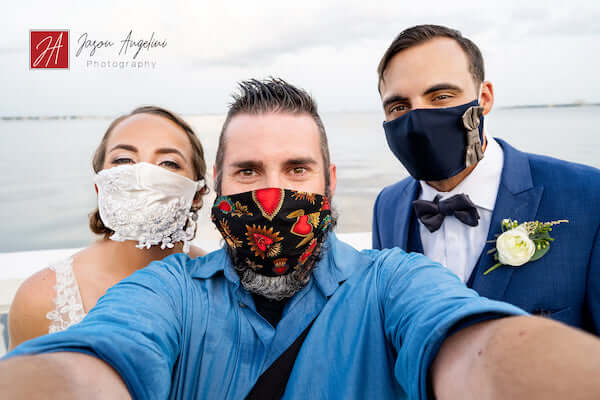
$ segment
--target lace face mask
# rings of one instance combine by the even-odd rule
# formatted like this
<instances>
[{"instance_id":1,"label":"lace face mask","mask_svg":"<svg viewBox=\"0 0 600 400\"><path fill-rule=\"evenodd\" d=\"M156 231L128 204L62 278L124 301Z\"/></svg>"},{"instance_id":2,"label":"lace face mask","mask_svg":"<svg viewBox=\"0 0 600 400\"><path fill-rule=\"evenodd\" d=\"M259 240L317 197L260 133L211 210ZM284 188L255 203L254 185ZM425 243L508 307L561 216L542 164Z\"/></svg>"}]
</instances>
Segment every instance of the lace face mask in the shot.
<instances>
[{"instance_id":1,"label":"lace face mask","mask_svg":"<svg viewBox=\"0 0 600 400\"><path fill-rule=\"evenodd\" d=\"M99 213L104 225L114 231L109 239L117 241L135 240L139 242L137 248L149 248L153 245L160 245L161 249L172 248L175 243L182 241L184 245L183 251L187 253L196 228L196 213L192 212L191 208L196 191L202 187L201 181L197 182L153 164L143 162L131 165L123 165L100 171L94 178L94 182L97 186Z\"/></svg>"}]
</instances>

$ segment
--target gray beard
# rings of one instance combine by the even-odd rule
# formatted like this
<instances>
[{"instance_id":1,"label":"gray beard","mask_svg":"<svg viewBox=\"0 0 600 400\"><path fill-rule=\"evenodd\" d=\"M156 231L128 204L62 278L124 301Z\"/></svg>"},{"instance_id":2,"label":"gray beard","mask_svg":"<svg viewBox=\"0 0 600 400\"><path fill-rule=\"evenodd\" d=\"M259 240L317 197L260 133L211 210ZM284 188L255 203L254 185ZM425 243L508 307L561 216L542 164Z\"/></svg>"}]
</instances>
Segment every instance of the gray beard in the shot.
<instances>
[{"instance_id":1,"label":"gray beard","mask_svg":"<svg viewBox=\"0 0 600 400\"><path fill-rule=\"evenodd\" d=\"M320 259L320 255L325 241L325 237L322 244L313 253L306 262L302 269L280 276L266 276L257 272L248 266L246 260L239 257L232 251L228 245L225 246L229 255L233 265L239 276L242 287L251 293L257 294L269 299L279 301L292 297L306 286L310 281L313 269Z\"/></svg>"},{"instance_id":2,"label":"gray beard","mask_svg":"<svg viewBox=\"0 0 600 400\"><path fill-rule=\"evenodd\" d=\"M241 285L247 290L252 293L264 296L266 298L279 301L293 296L302 289L309 283L311 277L311 273L298 274L299 271L294 271L290 274L274 277L267 276L259 274L247 267L244 271L238 271L240 278Z\"/></svg>"}]
</instances>

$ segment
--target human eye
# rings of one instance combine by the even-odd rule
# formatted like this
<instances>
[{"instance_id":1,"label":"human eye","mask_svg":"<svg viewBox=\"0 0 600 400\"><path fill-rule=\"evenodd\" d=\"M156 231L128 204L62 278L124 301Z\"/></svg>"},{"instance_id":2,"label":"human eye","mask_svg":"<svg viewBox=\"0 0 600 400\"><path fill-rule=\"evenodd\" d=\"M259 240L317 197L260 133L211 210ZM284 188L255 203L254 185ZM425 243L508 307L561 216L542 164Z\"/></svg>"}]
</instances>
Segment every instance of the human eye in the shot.
<instances>
[{"instance_id":1,"label":"human eye","mask_svg":"<svg viewBox=\"0 0 600 400\"><path fill-rule=\"evenodd\" d=\"M299 176L303 175L307 172L307 168L305 167L298 166L291 169L291 173L294 175Z\"/></svg>"},{"instance_id":2,"label":"human eye","mask_svg":"<svg viewBox=\"0 0 600 400\"><path fill-rule=\"evenodd\" d=\"M129 164L133 164L135 163L131 158L127 157L116 157L116 158L112 160L111 164L116 165Z\"/></svg>"},{"instance_id":3,"label":"human eye","mask_svg":"<svg viewBox=\"0 0 600 400\"><path fill-rule=\"evenodd\" d=\"M387 114L388 120L395 119L401 116L402 116L411 110L411 105L407 102L401 102L399 103L395 103L391 105L388 109Z\"/></svg>"},{"instance_id":4,"label":"human eye","mask_svg":"<svg viewBox=\"0 0 600 400\"><path fill-rule=\"evenodd\" d=\"M159 165L166 168L174 170L178 170L182 168L181 167L177 162L170 160L165 160L161 162L160 161Z\"/></svg>"},{"instance_id":5,"label":"human eye","mask_svg":"<svg viewBox=\"0 0 600 400\"><path fill-rule=\"evenodd\" d=\"M256 175L256 171L254 169L248 168L244 168L246 169L241 169L237 171L237 175L242 176L240 177L247 178L252 177Z\"/></svg>"},{"instance_id":6,"label":"human eye","mask_svg":"<svg viewBox=\"0 0 600 400\"><path fill-rule=\"evenodd\" d=\"M443 102L447 100L452 99L454 96L452 94L446 93L440 93L442 94L437 94L433 97L433 101L436 102Z\"/></svg>"},{"instance_id":7,"label":"human eye","mask_svg":"<svg viewBox=\"0 0 600 400\"><path fill-rule=\"evenodd\" d=\"M404 104L397 104L390 107L389 112L390 114L402 112L406 111L409 108Z\"/></svg>"}]
</instances>

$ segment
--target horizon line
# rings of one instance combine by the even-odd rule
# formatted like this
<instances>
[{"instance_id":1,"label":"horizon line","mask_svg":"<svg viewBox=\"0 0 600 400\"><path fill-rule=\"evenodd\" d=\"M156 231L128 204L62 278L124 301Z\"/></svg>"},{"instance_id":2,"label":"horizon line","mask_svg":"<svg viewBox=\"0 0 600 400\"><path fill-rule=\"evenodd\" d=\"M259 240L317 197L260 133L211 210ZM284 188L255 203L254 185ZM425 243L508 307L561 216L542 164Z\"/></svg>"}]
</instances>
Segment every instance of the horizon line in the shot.
<instances>
[{"instance_id":1,"label":"horizon line","mask_svg":"<svg viewBox=\"0 0 600 400\"><path fill-rule=\"evenodd\" d=\"M0 120L65 120L88 119L113 119L117 115L85 114L52 114L50 115L8 115L0 116ZM516 109L539 108L564 108L588 106L600 106L600 102L585 102L579 101L568 103L551 103L529 104L524 104L497 106L498 109ZM335 113L368 113L382 110L372 110L368 109L358 110L340 110L324 111L320 114ZM221 113L213 112L207 112L205 113L185 113L179 114L183 117L216 116L226 115L226 112Z\"/></svg>"}]
</instances>

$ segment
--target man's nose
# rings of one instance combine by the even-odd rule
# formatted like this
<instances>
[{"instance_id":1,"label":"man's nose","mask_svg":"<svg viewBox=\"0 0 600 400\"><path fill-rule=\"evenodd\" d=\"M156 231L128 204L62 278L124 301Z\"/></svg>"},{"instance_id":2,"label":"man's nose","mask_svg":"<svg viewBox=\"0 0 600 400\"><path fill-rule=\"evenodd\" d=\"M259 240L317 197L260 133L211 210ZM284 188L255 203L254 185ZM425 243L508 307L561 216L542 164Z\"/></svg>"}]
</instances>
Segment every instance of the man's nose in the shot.
<instances>
[{"instance_id":1,"label":"man's nose","mask_svg":"<svg viewBox=\"0 0 600 400\"><path fill-rule=\"evenodd\" d=\"M411 108L412 110L417 109L432 108L432 105L428 103L422 99L420 98L416 98L418 99L411 99Z\"/></svg>"},{"instance_id":2,"label":"man's nose","mask_svg":"<svg viewBox=\"0 0 600 400\"><path fill-rule=\"evenodd\" d=\"M266 188L282 188L284 187L283 183L284 183L282 178L280 174L278 173L271 173L266 175L264 183Z\"/></svg>"}]
</instances>

